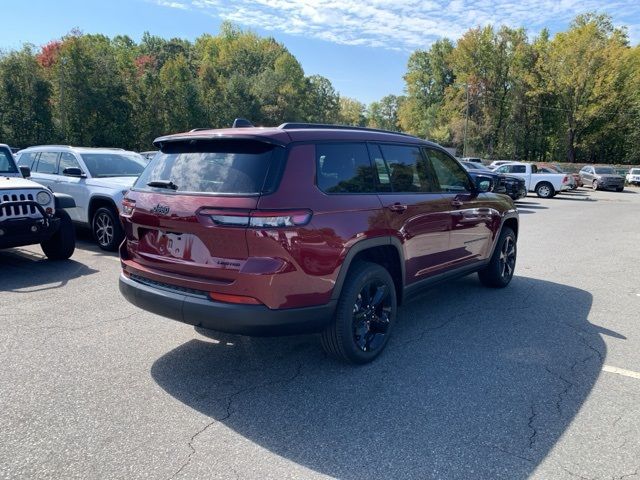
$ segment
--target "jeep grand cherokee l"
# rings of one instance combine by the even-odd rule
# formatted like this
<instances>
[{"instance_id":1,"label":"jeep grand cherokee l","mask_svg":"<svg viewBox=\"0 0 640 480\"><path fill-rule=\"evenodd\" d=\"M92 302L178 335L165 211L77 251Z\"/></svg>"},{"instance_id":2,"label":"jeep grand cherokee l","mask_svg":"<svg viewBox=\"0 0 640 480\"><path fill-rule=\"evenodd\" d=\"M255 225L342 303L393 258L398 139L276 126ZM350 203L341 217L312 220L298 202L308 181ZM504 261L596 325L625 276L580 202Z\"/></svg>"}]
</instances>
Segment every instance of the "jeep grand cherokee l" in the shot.
<instances>
[{"instance_id":1,"label":"jeep grand cherokee l","mask_svg":"<svg viewBox=\"0 0 640 480\"><path fill-rule=\"evenodd\" d=\"M412 294L435 282L478 271L481 283L494 287L504 287L511 281L516 261L517 213L510 198L488 192L492 179L478 175L475 184L462 166L438 145L404 134L349 127L287 123L275 128L238 128L196 131L157 138L154 144L160 150L125 197L121 214L126 236L120 248L122 270L119 289L130 302L146 310L196 326L235 334L260 335L318 332L328 354L353 364L372 361L385 347L395 323L398 306Z\"/></svg>"}]
</instances>

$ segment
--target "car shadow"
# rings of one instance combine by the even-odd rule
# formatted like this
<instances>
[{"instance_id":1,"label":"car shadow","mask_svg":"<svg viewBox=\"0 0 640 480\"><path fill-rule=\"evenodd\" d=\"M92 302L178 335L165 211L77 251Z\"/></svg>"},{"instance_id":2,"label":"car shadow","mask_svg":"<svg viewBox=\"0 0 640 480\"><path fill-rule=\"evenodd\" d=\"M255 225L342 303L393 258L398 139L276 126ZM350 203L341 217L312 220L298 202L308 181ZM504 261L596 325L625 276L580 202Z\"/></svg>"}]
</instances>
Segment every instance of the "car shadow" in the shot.
<instances>
[{"instance_id":1,"label":"car shadow","mask_svg":"<svg viewBox=\"0 0 640 480\"><path fill-rule=\"evenodd\" d=\"M101 255L117 257L119 255L118 252L111 252L103 250L98 246L96 242L90 229L86 227L82 226L76 226L76 239L77 247L90 252Z\"/></svg>"},{"instance_id":2,"label":"car shadow","mask_svg":"<svg viewBox=\"0 0 640 480\"><path fill-rule=\"evenodd\" d=\"M394 335L383 355L371 364L357 367L342 365L326 357L314 337L254 338L232 336L199 330L207 335L183 344L158 359L150 369L154 380L170 395L271 452L320 473L344 479L385 478L527 478L565 432L588 395L601 370L606 349L600 334L619 335L590 324L588 319L593 297L586 291L557 283L517 276L506 290L483 289L474 275L431 290L403 307ZM226 453L212 447L200 458L204 461L222 461Z\"/></svg>"},{"instance_id":3,"label":"car shadow","mask_svg":"<svg viewBox=\"0 0 640 480\"><path fill-rule=\"evenodd\" d=\"M588 195L590 191L592 193L592 189L584 187L579 187L579 188L572 190L564 190L561 192L558 193L564 194L575 195Z\"/></svg>"},{"instance_id":4,"label":"car shadow","mask_svg":"<svg viewBox=\"0 0 640 480\"><path fill-rule=\"evenodd\" d=\"M61 261L48 261L44 255L21 249L0 250L0 267L2 271L0 286L0 292L30 293L59 288L65 286L69 280L97 273L98 271L72 259Z\"/></svg>"},{"instance_id":5,"label":"car shadow","mask_svg":"<svg viewBox=\"0 0 640 480\"><path fill-rule=\"evenodd\" d=\"M520 201L516 201L514 204L518 212L524 214L529 214L536 213L537 210L541 210L548 209L548 207L542 205L536 202Z\"/></svg>"}]
</instances>

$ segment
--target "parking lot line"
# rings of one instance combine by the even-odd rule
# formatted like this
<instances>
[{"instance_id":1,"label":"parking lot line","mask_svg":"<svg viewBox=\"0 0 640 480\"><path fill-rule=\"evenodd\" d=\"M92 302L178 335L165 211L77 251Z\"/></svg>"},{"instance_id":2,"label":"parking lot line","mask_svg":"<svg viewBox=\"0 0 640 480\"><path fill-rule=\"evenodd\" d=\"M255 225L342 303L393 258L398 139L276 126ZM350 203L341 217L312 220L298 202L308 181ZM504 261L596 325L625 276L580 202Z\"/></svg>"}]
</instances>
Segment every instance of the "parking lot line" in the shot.
<instances>
[{"instance_id":1,"label":"parking lot line","mask_svg":"<svg viewBox=\"0 0 640 480\"><path fill-rule=\"evenodd\" d=\"M603 365L602 370L606 372L617 374L628 377L638 379L640 380L640 372L624 369L612 366L607 365Z\"/></svg>"}]
</instances>

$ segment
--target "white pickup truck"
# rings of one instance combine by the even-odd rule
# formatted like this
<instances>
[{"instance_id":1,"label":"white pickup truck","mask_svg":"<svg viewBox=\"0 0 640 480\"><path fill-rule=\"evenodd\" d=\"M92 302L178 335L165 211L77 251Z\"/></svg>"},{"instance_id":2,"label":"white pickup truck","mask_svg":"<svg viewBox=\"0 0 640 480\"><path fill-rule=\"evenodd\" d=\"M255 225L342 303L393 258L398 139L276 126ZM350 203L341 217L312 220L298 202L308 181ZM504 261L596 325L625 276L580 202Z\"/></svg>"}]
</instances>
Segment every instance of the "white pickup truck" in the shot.
<instances>
[{"instance_id":1,"label":"white pickup truck","mask_svg":"<svg viewBox=\"0 0 640 480\"><path fill-rule=\"evenodd\" d=\"M572 180L569 174L557 173L539 173L538 168L535 164L520 162L509 162L498 167L495 171L524 179L528 191L535 192L540 198L550 198L562 191L570 190Z\"/></svg>"}]
</instances>

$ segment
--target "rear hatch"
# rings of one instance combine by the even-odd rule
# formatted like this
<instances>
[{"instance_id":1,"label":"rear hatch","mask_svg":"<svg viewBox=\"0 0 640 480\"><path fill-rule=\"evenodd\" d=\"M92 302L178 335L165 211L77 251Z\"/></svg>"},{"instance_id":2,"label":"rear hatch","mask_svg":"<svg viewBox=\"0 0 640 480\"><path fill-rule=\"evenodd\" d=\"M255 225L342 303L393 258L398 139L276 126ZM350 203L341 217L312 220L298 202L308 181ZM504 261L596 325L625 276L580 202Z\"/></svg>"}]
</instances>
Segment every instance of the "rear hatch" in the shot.
<instances>
[{"instance_id":1,"label":"rear hatch","mask_svg":"<svg viewBox=\"0 0 640 480\"><path fill-rule=\"evenodd\" d=\"M232 283L246 262L248 255L246 236L251 214L256 208L261 195L272 192L276 188L284 162L284 147L261 140L205 139L173 141L162 144L161 150L148 165L123 202L123 217L127 238L122 250L124 264L143 270L146 277L160 281L170 275L178 283L191 288L206 287L206 283L218 281L222 284Z\"/></svg>"}]
</instances>

